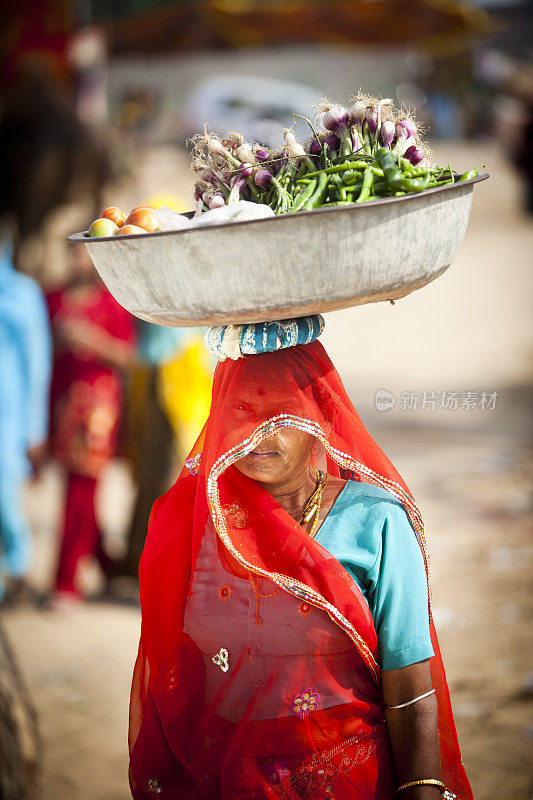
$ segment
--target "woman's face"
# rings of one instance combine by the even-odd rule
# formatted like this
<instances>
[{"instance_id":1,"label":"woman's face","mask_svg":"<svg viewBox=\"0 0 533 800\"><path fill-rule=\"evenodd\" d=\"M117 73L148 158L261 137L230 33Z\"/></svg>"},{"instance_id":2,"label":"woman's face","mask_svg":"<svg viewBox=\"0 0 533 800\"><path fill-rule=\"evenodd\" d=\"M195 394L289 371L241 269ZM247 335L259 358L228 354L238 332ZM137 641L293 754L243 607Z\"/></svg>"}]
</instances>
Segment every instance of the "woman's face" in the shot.
<instances>
[{"instance_id":1,"label":"woman's face","mask_svg":"<svg viewBox=\"0 0 533 800\"><path fill-rule=\"evenodd\" d=\"M282 427L273 436L264 441L253 451L235 463L235 467L243 474L263 484L271 486L283 486L304 472L309 469L315 439L312 435L295 428ZM229 400L224 417L228 448L245 439L261 424L279 414L301 415L302 411L298 400L276 383L275 376L268 375L259 380L250 380L244 381Z\"/></svg>"},{"instance_id":2,"label":"woman's face","mask_svg":"<svg viewBox=\"0 0 533 800\"><path fill-rule=\"evenodd\" d=\"M306 472L309 468L315 440L312 435L294 428L281 428L274 436L264 441L254 450L246 456L235 462L235 466L242 474L263 484L280 486L290 483L293 479Z\"/></svg>"}]
</instances>

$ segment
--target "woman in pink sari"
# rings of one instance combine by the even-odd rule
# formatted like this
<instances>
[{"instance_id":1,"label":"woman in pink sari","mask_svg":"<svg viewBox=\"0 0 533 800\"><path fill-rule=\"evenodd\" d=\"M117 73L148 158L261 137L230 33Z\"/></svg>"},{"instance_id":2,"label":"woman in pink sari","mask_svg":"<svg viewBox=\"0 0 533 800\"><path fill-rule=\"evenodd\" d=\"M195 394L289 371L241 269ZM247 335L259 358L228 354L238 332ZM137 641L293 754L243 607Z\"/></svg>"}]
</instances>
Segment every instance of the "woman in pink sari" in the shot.
<instances>
[{"instance_id":1,"label":"woman in pink sari","mask_svg":"<svg viewBox=\"0 0 533 800\"><path fill-rule=\"evenodd\" d=\"M102 471L115 453L122 412L122 372L133 358L135 334L133 317L119 305L99 280L83 245L75 245L72 249L75 277L66 288L50 293L47 298L54 338L55 354L51 393L51 444L53 456L67 469L67 494L59 560L55 582L55 592L72 597L78 596L75 584L76 570L81 557L95 554L106 574L111 563L103 549L95 509L95 494Z\"/></svg>"}]
</instances>

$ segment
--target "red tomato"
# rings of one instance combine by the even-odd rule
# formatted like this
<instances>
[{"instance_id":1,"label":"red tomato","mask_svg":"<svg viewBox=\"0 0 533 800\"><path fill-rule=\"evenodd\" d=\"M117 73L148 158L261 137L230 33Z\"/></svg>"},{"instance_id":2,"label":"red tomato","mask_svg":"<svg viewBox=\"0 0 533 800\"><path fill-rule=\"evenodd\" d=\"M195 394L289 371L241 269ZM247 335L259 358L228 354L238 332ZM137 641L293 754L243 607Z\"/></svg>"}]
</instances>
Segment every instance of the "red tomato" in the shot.
<instances>
[{"instance_id":1,"label":"red tomato","mask_svg":"<svg viewBox=\"0 0 533 800\"><path fill-rule=\"evenodd\" d=\"M119 228L115 235L122 235L143 234L147 232L147 231L139 226L132 224L126 224Z\"/></svg>"},{"instance_id":2,"label":"red tomato","mask_svg":"<svg viewBox=\"0 0 533 800\"><path fill-rule=\"evenodd\" d=\"M126 215L122 210L117 207L108 207L101 213L101 218L106 218L111 220L120 228L125 224L126 220Z\"/></svg>"},{"instance_id":3,"label":"red tomato","mask_svg":"<svg viewBox=\"0 0 533 800\"><path fill-rule=\"evenodd\" d=\"M126 224L140 227L149 232L155 231L159 226L157 220L154 215L153 209L146 207L141 207L132 211L126 220Z\"/></svg>"}]
</instances>

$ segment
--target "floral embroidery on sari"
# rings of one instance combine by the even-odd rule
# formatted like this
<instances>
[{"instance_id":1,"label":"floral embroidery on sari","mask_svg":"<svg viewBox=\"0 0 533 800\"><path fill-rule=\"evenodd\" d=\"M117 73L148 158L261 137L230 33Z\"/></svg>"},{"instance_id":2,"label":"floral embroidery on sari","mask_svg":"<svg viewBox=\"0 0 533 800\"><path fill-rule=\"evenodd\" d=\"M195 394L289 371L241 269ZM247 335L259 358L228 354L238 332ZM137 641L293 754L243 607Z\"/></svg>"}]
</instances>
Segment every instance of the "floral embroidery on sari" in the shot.
<instances>
[{"instance_id":1,"label":"floral embroidery on sari","mask_svg":"<svg viewBox=\"0 0 533 800\"><path fill-rule=\"evenodd\" d=\"M308 687L294 697L292 704L291 710L295 712L300 719L305 719L309 714L318 708L319 696L318 692L312 692L312 688Z\"/></svg>"},{"instance_id":2,"label":"floral embroidery on sari","mask_svg":"<svg viewBox=\"0 0 533 800\"><path fill-rule=\"evenodd\" d=\"M334 790L338 788L338 781L359 765L367 761L377 745L373 738L354 736L319 755L314 754L304 763L300 762L296 769L291 769L288 760L264 762L261 766L261 770L274 790L276 799L293 797L296 791L298 797L307 800L331 800L335 797Z\"/></svg>"},{"instance_id":3,"label":"floral embroidery on sari","mask_svg":"<svg viewBox=\"0 0 533 800\"><path fill-rule=\"evenodd\" d=\"M199 452L194 457L192 456L186 459L184 463L185 467L188 469L191 475L197 475L199 471L201 458L203 453Z\"/></svg>"},{"instance_id":4,"label":"floral embroidery on sari","mask_svg":"<svg viewBox=\"0 0 533 800\"><path fill-rule=\"evenodd\" d=\"M228 527L241 529L245 527L246 521L248 517L248 512L244 509L236 502L232 502L231 504L223 505L221 508L226 520Z\"/></svg>"},{"instance_id":5,"label":"floral embroidery on sari","mask_svg":"<svg viewBox=\"0 0 533 800\"><path fill-rule=\"evenodd\" d=\"M218 666L223 672L227 672L229 668L229 654L227 648L221 648L212 658L212 662Z\"/></svg>"}]
</instances>

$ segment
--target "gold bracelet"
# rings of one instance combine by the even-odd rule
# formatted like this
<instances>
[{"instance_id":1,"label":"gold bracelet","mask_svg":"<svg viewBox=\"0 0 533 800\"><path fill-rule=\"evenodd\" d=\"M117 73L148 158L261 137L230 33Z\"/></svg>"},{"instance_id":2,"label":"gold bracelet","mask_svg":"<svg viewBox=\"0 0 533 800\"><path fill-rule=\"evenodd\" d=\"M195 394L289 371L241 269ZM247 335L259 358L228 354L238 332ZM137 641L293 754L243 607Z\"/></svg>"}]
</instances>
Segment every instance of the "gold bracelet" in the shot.
<instances>
[{"instance_id":1,"label":"gold bracelet","mask_svg":"<svg viewBox=\"0 0 533 800\"><path fill-rule=\"evenodd\" d=\"M441 791L445 790L445 785L442 781L434 779L422 779L408 782L403 784L396 789L396 793L398 793L405 789L416 786L421 785L425 785L438 786L441 790Z\"/></svg>"}]
</instances>

